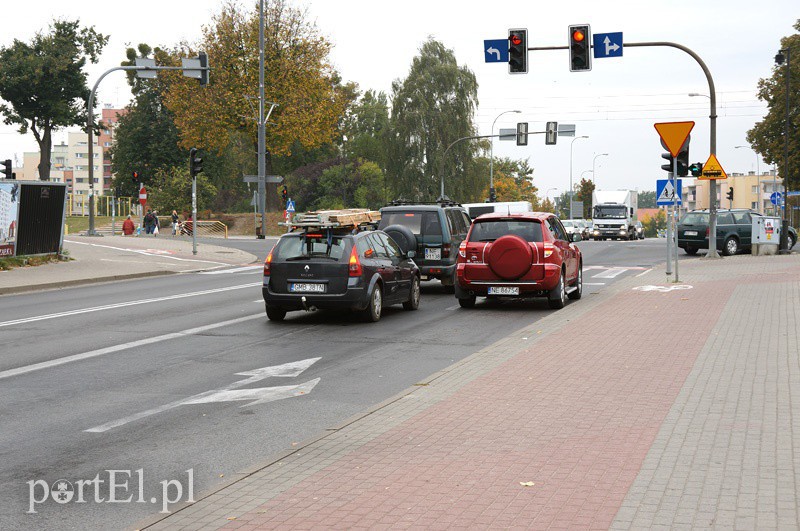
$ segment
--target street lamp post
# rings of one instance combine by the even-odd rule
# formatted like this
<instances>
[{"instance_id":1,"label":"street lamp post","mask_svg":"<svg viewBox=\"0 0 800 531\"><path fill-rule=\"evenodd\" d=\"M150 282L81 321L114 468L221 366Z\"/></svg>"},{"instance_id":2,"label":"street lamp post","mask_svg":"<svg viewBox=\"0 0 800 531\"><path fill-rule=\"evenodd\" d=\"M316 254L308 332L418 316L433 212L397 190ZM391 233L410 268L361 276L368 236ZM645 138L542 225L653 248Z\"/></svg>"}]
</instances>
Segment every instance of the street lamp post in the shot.
<instances>
[{"instance_id":1,"label":"street lamp post","mask_svg":"<svg viewBox=\"0 0 800 531\"><path fill-rule=\"evenodd\" d=\"M552 187L547 190L545 194L545 199L549 201L549 195L551 191L553 191L557 192L558 188ZM557 197L555 194L552 203L557 214L557 208L556 201Z\"/></svg>"},{"instance_id":2,"label":"street lamp post","mask_svg":"<svg viewBox=\"0 0 800 531\"><path fill-rule=\"evenodd\" d=\"M608 156L610 154L606 153L602 153L602 154L595 155L593 160L592 179L593 184L594 184L596 175L595 166L596 161L598 157L604 156Z\"/></svg>"},{"instance_id":3,"label":"street lamp post","mask_svg":"<svg viewBox=\"0 0 800 531\"><path fill-rule=\"evenodd\" d=\"M581 178L583 181L583 176L587 173L594 173L593 170L585 170L581 172Z\"/></svg>"},{"instance_id":4,"label":"street lamp post","mask_svg":"<svg viewBox=\"0 0 800 531\"><path fill-rule=\"evenodd\" d=\"M494 127L498 119L503 115L509 113L521 113L521 110L508 110L500 113L494 120L492 124L491 133L492 137L490 143L490 192L489 190L490 202L495 197L493 179L493 153L494 131Z\"/></svg>"},{"instance_id":5,"label":"street lamp post","mask_svg":"<svg viewBox=\"0 0 800 531\"><path fill-rule=\"evenodd\" d=\"M780 236L780 254L786 254L790 253L788 246L788 226L789 224L786 205L785 195L788 190L789 180L789 157L788 153L789 145L790 98L789 100L790 80L790 49L787 45L786 49L781 49L775 57L775 64L780 65L785 64L785 72L786 84L785 88L786 96L786 109L784 139L784 163L783 174L784 202L782 228Z\"/></svg>"},{"instance_id":6,"label":"street lamp post","mask_svg":"<svg viewBox=\"0 0 800 531\"><path fill-rule=\"evenodd\" d=\"M758 196L759 204L759 212L764 211L763 206L763 192L761 186L761 175L760 170L759 157L758 153L753 150L753 151L756 156L758 187L759 198ZM743 145L734 146L735 149L746 148L751 149L750 146ZM773 182L773 189L775 185Z\"/></svg>"},{"instance_id":7,"label":"street lamp post","mask_svg":"<svg viewBox=\"0 0 800 531\"><path fill-rule=\"evenodd\" d=\"M571 143L570 152L570 184L568 192L569 196L569 212L568 219L572 219L573 205L573 159L572 155L574 142L579 139L586 139L590 137L586 136L578 136L573 139Z\"/></svg>"}]
</instances>

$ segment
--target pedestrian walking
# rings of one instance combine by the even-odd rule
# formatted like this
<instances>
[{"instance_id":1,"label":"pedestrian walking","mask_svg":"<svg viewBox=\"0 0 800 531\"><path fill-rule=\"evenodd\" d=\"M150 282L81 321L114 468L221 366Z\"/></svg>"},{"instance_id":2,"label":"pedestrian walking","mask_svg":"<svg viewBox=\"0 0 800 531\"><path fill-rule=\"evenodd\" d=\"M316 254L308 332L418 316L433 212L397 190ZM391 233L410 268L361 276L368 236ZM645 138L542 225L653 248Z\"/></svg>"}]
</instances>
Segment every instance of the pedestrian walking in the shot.
<instances>
[{"instance_id":1,"label":"pedestrian walking","mask_svg":"<svg viewBox=\"0 0 800 531\"><path fill-rule=\"evenodd\" d=\"M144 224L145 234L152 234L155 226L155 216L150 208L147 213L144 217Z\"/></svg>"},{"instance_id":2,"label":"pedestrian walking","mask_svg":"<svg viewBox=\"0 0 800 531\"><path fill-rule=\"evenodd\" d=\"M122 224L122 229L123 235L128 236L132 235L135 229L134 224L130 215L129 214Z\"/></svg>"},{"instance_id":3,"label":"pedestrian walking","mask_svg":"<svg viewBox=\"0 0 800 531\"><path fill-rule=\"evenodd\" d=\"M173 210L171 215L172 235L174 236L176 235L178 231L179 217L176 210Z\"/></svg>"}]
</instances>

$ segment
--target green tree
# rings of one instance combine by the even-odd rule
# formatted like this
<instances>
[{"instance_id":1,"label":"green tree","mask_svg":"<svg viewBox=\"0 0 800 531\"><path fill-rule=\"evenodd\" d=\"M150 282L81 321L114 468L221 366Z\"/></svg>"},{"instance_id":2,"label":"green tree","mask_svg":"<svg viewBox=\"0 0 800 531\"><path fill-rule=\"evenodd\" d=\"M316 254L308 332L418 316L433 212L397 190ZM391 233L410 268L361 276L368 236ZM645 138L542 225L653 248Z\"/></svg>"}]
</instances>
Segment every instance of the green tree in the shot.
<instances>
[{"instance_id":1,"label":"green tree","mask_svg":"<svg viewBox=\"0 0 800 531\"><path fill-rule=\"evenodd\" d=\"M120 187L125 195L136 194L136 186L130 178L132 171L138 171L144 183L151 185L157 172L187 163L188 153L179 147L179 133L171 113L164 104L162 93L166 88L162 79L138 79L133 72L129 72L128 82L131 86L134 99L120 118L115 134L115 142L111 149L112 161L112 171L115 175L115 186ZM138 44L138 52L132 48L127 49L127 60L122 65L133 65L137 57L147 58L154 52L158 63L162 64L170 57L157 47L154 51L147 44Z\"/></svg>"},{"instance_id":2,"label":"green tree","mask_svg":"<svg viewBox=\"0 0 800 531\"><path fill-rule=\"evenodd\" d=\"M15 39L11 46L0 48L0 98L9 103L0 105L0 111L7 125L19 125L19 132L24 135L30 130L38 143L40 152L39 175L41 180L49 180L51 167L52 131L76 125L85 126L87 119L86 109L90 92L83 69L87 60L96 63L109 37L96 32L93 27L79 28L79 21L58 21L51 23L49 34L37 33L29 44Z\"/></svg>"},{"instance_id":3,"label":"green tree","mask_svg":"<svg viewBox=\"0 0 800 531\"><path fill-rule=\"evenodd\" d=\"M800 34L795 33L781 39L781 49L791 49L791 62L787 67L786 63L774 66L772 76L758 81L758 98L767 103L768 113L749 130L746 137L753 149L769 164L777 165L788 189L793 190L800 188L800 139L796 132L800 122L800 106L797 101L797 96L800 92ZM789 115L788 174L784 166L786 110L786 77L788 68L791 68L789 93L790 103ZM800 33L800 19L794 24L794 29Z\"/></svg>"},{"instance_id":4,"label":"green tree","mask_svg":"<svg viewBox=\"0 0 800 531\"><path fill-rule=\"evenodd\" d=\"M188 165L184 165L166 169L162 168L157 169L152 181L153 192L148 191L148 204L158 211L161 215L165 215L173 210L180 212L191 212L192 208L192 180L189 175ZM202 173L197 176L197 211L210 209L218 190L210 181L208 177Z\"/></svg>"},{"instance_id":5,"label":"green tree","mask_svg":"<svg viewBox=\"0 0 800 531\"><path fill-rule=\"evenodd\" d=\"M645 231L645 236L650 237L658 237L658 231L666 229L666 221L667 223L666 215L664 210L659 209L656 215L648 217L643 223Z\"/></svg>"},{"instance_id":6,"label":"green tree","mask_svg":"<svg viewBox=\"0 0 800 531\"><path fill-rule=\"evenodd\" d=\"M582 178L578 185L576 194L574 200L581 201L583 202L583 210L582 219L591 219L592 199L592 195L595 189L595 184L590 180Z\"/></svg>"},{"instance_id":7,"label":"green tree","mask_svg":"<svg viewBox=\"0 0 800 531\"><path fill-rule=\"evenodd\" d=\"M540 208L540 200L538 196L538 190L533 184L533 170L527 160L513 160L509 158L504 158L494 161L494 174L495 188L498 201L530 201L535 211ZM481 195L488 197L489 189L488 178Z\"/></svg>"},{"instance_id":8,"label":"green tree","mask_svg":"<svg viewBox=\"0 0 800 531\"><path fill-rule=\"evenodd\" d=\"M390 126L388 99L385 93L368 90L356 103L349 108L343 126L343 130L348 139L343 145L344 153L351 156L375 162L381 169L385 170L387 163L387 134Z\"/></svg>"},{"instance_id":9,"label":"green tree","mask_svg":"<svg viewBox=\"0 0 800 531\"><path fill-rule=\"evenodd\" d=\"M462 137L474 136L476 129L473 122L477 100L477 81L475 75L466 67L458 65L453 51L431 38L422 45L418 56L413 59L409 75L403 80L395 80L392 85L392 112L388 148L387 176L392 195L413 199L434 199L440 194L440 179L444 178L446 195L456 198L473 194L481 188L481 183L468 169L480 146L472 141L462 141L452 146L444 158L445 152L451 143Z\"/></svg>"},{"instance_id":10,"label":"green tree","mask_svg":"<svg viewBox=\"0 0 800 531\"><path fill-rule=\"evenodd\" d=\"M656 208L656 196L655 191L643 191L638 193L638 208Z\"/></svg>"}]
</instances>

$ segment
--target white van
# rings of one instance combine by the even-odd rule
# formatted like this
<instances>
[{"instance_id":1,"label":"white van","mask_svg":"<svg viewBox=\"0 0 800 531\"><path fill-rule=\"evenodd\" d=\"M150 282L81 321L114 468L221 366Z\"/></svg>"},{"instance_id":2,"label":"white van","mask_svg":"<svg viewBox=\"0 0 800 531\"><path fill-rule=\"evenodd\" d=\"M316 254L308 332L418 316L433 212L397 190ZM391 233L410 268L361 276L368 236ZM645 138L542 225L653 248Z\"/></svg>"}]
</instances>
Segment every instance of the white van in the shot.
<instances>
[{"instance_id":1,"label":"white van","mask_svg":"<svg viewBox=\"0 0 800 531\"><path fill-rule=\"evenodd\" d=\"M513 202L476 203L462 204L471 218L473 219L483 214L496 212L509 214L514 213L529 212L533 211L531 202L525 201L515 201Z\"/></svg>"}]
</instances>

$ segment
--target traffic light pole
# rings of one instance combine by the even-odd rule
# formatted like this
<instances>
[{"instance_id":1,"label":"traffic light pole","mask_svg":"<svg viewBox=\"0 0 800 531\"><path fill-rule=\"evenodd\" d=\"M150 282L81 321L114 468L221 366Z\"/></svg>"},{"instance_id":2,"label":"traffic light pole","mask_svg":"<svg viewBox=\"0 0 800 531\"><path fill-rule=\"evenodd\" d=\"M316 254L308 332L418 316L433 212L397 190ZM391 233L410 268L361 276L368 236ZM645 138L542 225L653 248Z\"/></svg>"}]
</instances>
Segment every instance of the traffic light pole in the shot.
<instances>
[{"instance_id":1,"label":"traffic light pole","mask_svg":"<svg viewBox=\"0 0 800 531\"><path fill-rule=\"evenodd\" d=\"M690 49L680 44L664 41L666 42L655 42L623 43L623 47L672 47L683 51L691 56L701 67L706 77L709 86L710 112L710 155L716 155L716 94L714 82L709 69L700 57ZM710 182L709 201L710 222L709 233L709 249L706 258L719 258L716 243L717 210L716 205L717 183L713 178ZM553 50L568 50L569 46L555 46L551 47L529 47L528 51Z\"/></svg>"}]
</instances>

